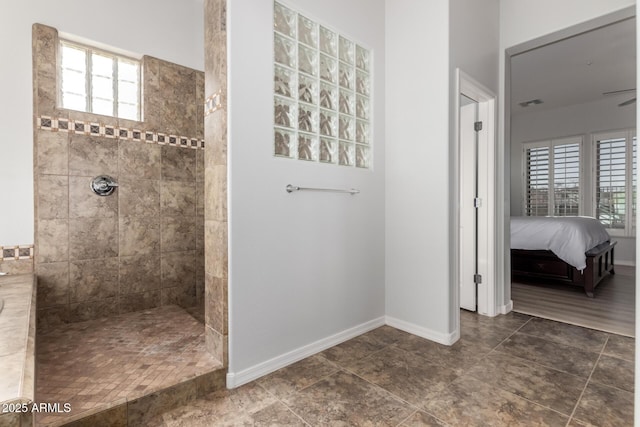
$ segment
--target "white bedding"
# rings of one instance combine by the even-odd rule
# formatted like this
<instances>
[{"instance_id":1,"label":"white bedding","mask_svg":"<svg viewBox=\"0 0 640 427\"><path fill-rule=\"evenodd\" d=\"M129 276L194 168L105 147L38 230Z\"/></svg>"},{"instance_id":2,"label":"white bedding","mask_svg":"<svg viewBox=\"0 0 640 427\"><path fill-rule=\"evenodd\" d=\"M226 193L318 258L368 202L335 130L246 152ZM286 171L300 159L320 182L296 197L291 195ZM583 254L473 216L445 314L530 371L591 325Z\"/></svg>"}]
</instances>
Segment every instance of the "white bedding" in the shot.
<instances>
[{"instance_id":1,"label":"white bedding","mask_svg":"<svg viewBox=\"0 0 640 427\"><path fill-rule=\"evenodd\" d=\"M584 270L586 266L586 252L596 246L610 240L610 236L604 227L597 219L589 217L511 217L511 248L529 250L550 250L561 259L579 270Z\"/></svg>"}]
</instances>

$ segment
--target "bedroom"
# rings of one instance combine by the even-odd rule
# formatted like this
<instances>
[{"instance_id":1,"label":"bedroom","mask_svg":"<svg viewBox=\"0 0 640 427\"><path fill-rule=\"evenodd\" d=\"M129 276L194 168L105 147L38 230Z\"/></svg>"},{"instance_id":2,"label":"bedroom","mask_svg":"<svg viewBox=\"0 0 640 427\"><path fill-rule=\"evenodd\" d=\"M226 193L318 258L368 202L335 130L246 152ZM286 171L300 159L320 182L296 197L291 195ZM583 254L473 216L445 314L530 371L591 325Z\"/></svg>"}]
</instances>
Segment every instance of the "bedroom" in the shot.
<instances>
[{"instance_id":1,"label":"bedroom","mask_svg":"<svg viewBox=\"0 0 640 427\"><path fill-rule=\"evenodd\" d=\"M525 46L519 46L511 51L511 218L521 216L576 215L597 217L611 237L612 247L596 265L595 286L601 280L601 287L595 291L538 280L542 286L531 286L530 276L548 262L556 272L545 272L571 281L582 282L585 277L593 277L545 259L531 260L531 252L516 251L512 254L514 310L571 323L633 335L633 289L635 257L635 210L630 200L635 200L635 50L635 18L618 14L587 27L580 25ZM512 249L535 249L523 242L512 245ZM518 223L522 230L521 218L512 220L512 237ZM613 251L615 255L615 276L608 277L607 270L613 269ZM602 238L588 245L588 249L608 239ZM555 187L554 193L547 191L549 181ZM584 307L590 307L591 311L585 314Z\"/></svg>"}]
</instances>

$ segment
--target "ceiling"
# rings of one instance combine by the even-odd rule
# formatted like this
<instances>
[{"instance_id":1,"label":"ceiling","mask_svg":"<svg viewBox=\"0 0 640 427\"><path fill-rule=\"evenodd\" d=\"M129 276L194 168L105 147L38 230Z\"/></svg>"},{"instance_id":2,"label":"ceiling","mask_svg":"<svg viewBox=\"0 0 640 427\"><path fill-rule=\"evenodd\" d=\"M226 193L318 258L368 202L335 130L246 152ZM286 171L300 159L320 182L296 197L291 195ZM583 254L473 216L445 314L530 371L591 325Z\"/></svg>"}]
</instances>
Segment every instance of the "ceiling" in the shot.
<instances>
[{"instance_id":1,"label":"ceiling","mask_svg":"<svg viewBox=\"0 0 640 427\"><path fill-rule=\"evenodd\" d=\"M632 18L525 52L511 58L511 104L512 114L518 114L546 110L574 104L585 103L610 98L620 103L636 96L635 92L604 96L604 92L636 88L636 51L635 18ZM518 103L539 99L544 103L523 108Z\"/></svg>"}]
</instances>

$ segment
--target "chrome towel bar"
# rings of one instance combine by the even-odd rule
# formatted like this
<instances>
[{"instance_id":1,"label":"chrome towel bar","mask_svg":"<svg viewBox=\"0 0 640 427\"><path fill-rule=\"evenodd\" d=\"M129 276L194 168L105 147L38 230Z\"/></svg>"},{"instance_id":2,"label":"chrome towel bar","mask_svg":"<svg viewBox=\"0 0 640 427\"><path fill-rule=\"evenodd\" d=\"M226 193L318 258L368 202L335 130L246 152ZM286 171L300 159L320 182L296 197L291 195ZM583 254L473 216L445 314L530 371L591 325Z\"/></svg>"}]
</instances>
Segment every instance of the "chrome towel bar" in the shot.
<instances>
[{"instance_id":1,"label":"chrome towel bar","mask_svg":"<svg viewBox=\"0 0 640 427\"><path fill-rule=\"evenodd\" d=\"M348 193L352 195L360 193L360 190L354 189L350 189L346 190L342 189L317 188L302 187L294 186L290 184L286 186L286 190L289 194L295 191L312 191L327 192Z\"/></svg>"}]
</instances>

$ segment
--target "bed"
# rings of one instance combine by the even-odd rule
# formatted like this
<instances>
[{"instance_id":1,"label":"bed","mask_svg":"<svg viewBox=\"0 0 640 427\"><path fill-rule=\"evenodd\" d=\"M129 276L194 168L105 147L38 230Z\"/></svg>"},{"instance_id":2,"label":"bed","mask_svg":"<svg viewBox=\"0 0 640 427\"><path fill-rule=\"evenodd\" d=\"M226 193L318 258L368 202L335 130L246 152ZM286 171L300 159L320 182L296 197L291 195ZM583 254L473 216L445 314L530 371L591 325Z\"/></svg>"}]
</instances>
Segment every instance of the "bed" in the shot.
<instances>
[{"instance_id":1,"label":"bed","mask_svg":"<svg viewBox=\"0 0 640 427\"><path fill-rule=\"evenodd\" d=\"M609 274L614 274L614 249L617 242L611 240L605 228L597 219L589 217L511 217L511 264L512 276L535 283L542 279L582 286L587 296L593 298L596 286Z\"/></svg>"}]
</instances>

